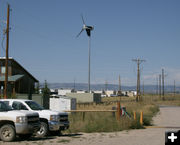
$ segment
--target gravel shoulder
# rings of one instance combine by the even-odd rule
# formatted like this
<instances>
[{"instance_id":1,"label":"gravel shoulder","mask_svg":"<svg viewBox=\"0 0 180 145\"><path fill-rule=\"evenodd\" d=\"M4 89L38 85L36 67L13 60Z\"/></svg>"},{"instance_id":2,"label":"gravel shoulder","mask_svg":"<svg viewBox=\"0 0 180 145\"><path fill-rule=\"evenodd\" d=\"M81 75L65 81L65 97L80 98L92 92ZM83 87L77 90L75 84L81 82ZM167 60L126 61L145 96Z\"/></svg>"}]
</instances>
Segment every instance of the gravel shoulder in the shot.
<instances>
[{"instance_id":1,"label":"gravel shoulder","mask_svg":"<svg viewBox=\"0 0 180 145\"><path fill-rule=\"evenodd\" d=\"M160 112L154 117L153 122L155 126L145 129L131 130L118 132L108 133L89 133L69 134L65 134L62 136L56 137L58 136L54 136L42 139L32 138L33 139L27 141L17 140L16 142L10 143L5 143L1 141L0 140L0 144L6 145L28 145L32 144L43 145L50 145L48 144L55 145L65 145L63 144L70 145L87 145L85 144L92 145L127 145L153 145L151 144L160 145L164 145L165 143L165 131L176 130L180 130L180 107L166 106L160 106Z\"/></svg>"}]
</instances>

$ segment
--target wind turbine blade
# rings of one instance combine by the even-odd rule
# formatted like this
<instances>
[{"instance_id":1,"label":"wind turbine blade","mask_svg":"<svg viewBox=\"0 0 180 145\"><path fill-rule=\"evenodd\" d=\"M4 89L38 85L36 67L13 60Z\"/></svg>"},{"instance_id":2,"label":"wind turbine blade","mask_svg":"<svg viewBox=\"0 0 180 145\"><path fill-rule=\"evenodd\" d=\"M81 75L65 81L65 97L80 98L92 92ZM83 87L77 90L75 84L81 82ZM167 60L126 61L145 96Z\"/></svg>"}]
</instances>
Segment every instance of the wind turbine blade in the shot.
<instances>
[{"instance_id":1,"label":"wind turbine blade","mask_svg":"<svg viewBox=\"0 0 180 145\"><path fill-rule=\"evenodd\" d=\"M78 35L75 37L79 37L79 36L83 31L85 29L82 29Z\"/></svg>"},{"instance_id":2,"label":"wind turbine blade","mask_svg":"<svg viewBox=\"0 0 180 145\"><path fill-rule=\"evenodd\" d=\"M85 23L82 13L81 16L84 26L85 24Z\"/></svg>"}]
</instances>

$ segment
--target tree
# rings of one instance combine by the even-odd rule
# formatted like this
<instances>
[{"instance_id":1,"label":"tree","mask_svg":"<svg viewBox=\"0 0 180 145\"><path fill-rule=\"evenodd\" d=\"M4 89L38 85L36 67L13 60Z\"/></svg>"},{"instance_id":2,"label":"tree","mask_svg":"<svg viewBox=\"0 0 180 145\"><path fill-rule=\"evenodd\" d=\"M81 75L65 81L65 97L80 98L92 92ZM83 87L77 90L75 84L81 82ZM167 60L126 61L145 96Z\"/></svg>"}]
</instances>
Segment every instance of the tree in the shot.
<instances>
[{"instance_id":1,"label":"tree","mask_svg":"<svg viewBox=\"0 0 180 145\"><path fill-rule=\"evenodd\" d=\"M47 82L45 79L44 88L42 88L43 102L43 107L47 109L49 108L49 102L50 92L50 88L49 90Z\"/></svg>"},{"instance_id":2,"label":"tree","mask_svg":"<svg viewBox=\"0 0 180 145\"><path fill-rule=\"evenodd\" d=\"M39 81L36 85L35 89L35 93L38 94L39 94Z\"/></svg>"}]
</instances>

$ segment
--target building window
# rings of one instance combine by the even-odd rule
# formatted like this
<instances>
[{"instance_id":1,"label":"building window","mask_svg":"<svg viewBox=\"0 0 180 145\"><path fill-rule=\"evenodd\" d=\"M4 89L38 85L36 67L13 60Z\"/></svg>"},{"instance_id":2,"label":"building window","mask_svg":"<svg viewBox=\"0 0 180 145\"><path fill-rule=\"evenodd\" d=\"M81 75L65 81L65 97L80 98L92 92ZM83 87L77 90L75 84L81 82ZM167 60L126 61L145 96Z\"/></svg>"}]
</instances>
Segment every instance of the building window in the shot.
<instances>
[{"instance_id":1,"label":"building window","mask_svg":"<svg viewBox=\"0 0 180 145\"><path fill-rule=\"evenodd\" d=\"M5 74L5 67L3 65L1 68L1 73L4 74Z\"/></svg>"}]
</instances>

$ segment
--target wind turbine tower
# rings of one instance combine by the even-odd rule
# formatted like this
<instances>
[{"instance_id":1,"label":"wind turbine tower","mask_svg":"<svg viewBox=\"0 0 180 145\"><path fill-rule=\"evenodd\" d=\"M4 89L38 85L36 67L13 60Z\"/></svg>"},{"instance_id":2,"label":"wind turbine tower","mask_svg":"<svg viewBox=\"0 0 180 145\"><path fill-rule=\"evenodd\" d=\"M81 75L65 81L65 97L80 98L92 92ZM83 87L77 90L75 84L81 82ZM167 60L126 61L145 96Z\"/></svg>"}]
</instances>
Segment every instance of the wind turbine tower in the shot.
<instances>
[{"instance_id":1,"label":"wind turbine tower","mask_svg":"<svg viewBox=\"0 0 180 145\"><path fill-rule=\"evenodd\" d=\"M79 37L80 33L81 34L85 29L88 37L89 37L88 48L88 92L90 92L90 64L91 52L91 48L90 50L91 46L90 43L91 45L91 31L95 28L92 26L87 26L85 23L83 16L81 15L82 20L83 24L83 26L80 32L76 37Z\"/></svg>"}]
</instances>

